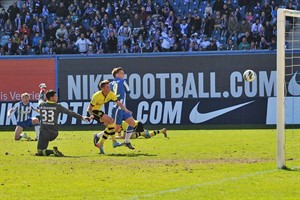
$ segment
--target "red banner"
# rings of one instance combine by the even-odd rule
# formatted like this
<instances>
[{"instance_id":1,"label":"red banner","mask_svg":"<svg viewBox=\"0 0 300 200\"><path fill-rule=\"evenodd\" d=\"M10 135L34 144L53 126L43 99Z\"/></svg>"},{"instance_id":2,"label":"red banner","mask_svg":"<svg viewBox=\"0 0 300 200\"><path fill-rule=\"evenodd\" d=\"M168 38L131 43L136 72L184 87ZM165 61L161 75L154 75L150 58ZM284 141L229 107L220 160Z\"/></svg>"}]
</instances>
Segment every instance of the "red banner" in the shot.
<instances>
[{"instance_id":1,"label":"red banner","mask_svg":"<svg viewBox=\"0 0 300 200\"><path fill-rule=\"evenodd\" d=\"M0 101L19 101L22 93L27 92L30 96L30 100L34 101L38 99L39 89L39 83L46 83L48 89L55 89L55 60L51 58L52 59L32 59L4 60L0 60Z\"/></svg>"}]
</instances>

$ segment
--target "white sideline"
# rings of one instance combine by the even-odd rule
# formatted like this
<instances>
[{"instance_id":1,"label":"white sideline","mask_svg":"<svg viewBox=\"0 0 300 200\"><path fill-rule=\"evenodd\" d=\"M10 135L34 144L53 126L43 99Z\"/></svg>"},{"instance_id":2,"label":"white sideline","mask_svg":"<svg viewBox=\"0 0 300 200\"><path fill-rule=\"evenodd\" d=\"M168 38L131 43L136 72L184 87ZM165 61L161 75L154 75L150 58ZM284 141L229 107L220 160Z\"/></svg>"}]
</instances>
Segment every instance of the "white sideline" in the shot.
<instances>
[{"instance_id":1,"label":"white sideline","mask_svg":"<svg viewBox=\"0 0 300 200\"><path fill-rule=\"evenodd\" d=\"M189 186L179 187L167 190L163 190L156 192L148 194L138 196L134 196L128 199L131 200L136 200L142 198L153 197L158 195L162 195L168 193L172 193L181 191L189 189L197 188L205 186L223 183L236 180L243 179L250 177L275 172L280 170L278 169L272 169L274 170L269 170L265 171L257 172L250 174L246 174L241 176L229 178L222 179L217 181L206 182L192 185ZM293 167L293 169L295 168L299 168L297 167Z\"/></svg>"}]
</instances>

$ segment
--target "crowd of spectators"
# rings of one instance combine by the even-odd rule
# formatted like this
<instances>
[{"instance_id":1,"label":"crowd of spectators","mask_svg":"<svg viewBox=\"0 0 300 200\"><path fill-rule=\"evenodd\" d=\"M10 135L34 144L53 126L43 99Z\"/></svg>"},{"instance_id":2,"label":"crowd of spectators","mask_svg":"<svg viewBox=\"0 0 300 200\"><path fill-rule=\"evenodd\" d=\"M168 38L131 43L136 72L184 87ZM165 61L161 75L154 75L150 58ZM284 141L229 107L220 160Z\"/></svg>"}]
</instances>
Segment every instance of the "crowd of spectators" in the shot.
<instances>
[{"instance_id":1,"label":"crowd of spectators","mask_svg":"<svg viewBox=\"0 0 300 200\"><path fill-rule=\"evenodd\" d=\"M299 4L297 0L229 0L225 1L221 0L204 1L198 0L76 0L17 0L6 10L0 7L0 55L40 55L63 54L88 54L121 53L170 52L212 51L217 50L239 50L276 49L276 43L277 29L276 25L277 9L281 7L292 9L299 9Z\"/></svg>"}]
</instances>

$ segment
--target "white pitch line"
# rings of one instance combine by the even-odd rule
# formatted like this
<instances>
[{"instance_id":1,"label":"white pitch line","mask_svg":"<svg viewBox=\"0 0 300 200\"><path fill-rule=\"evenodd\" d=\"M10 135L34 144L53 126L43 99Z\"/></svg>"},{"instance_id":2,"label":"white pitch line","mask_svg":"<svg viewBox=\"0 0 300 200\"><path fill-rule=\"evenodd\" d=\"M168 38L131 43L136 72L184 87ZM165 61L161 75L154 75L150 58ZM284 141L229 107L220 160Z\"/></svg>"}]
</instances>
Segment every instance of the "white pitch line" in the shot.
<instances>
[{"instance_id":1,"label":"white pitch line","mask_svg":"<svg viewBox=\"0 0 300 200\"><path fill-rule=\"evenodd\" d=\"M269 170L265 171L257 172L250 174L246 174L241 176L229 178L222 179L217 181L206 182L192 185L188 186L180 187L167 190L163 190L156 192L148 194L137 196L135 196L128 199L130 200L136 200L142 198L153 197L158 195L162 195L168 193L172 193L181 191L189 189L197 188L210 185L218 184L236 180L243 179L250 177L275 172L279 170L280 169L272 169L274 170Z\"/></svg>"}]
</instances>

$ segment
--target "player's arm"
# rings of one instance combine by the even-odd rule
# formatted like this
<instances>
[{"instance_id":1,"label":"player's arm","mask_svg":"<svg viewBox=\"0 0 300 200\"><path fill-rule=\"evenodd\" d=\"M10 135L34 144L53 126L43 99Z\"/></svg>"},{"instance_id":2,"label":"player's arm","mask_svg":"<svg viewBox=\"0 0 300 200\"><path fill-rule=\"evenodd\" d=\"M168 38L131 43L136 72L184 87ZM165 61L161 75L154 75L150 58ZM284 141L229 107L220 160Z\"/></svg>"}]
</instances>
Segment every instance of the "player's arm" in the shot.
<instances>
[{"instance_id":1,"label":"player's arm","mask_svg":"<svg viewBox=\"0 0 300 200\"><path fill-rule=\"evenodd\" d=\"M38 113L40 113L40 110L39 109L32 106L31 105L31 109Z\"/></svg>"},{"instance_id":2,"label":"player's arm","mask_svg":"<svg viewBox=\"0 0 300 200\"><path fill-rule=\"evenodd\" d=\"M118 99L116 102L119 107L126 112L132 114L132 112L125 107Z\"/></svg>"},{"instance_id":3,"label":"player's arm","mask_svg":"<svg viewBox=\"0 0 300 200\"><path fill-rule=\"evenodd\" d=\"M45 95L45 89L43 87L41 90L40 88L40 93L38 94L42 95Z\"/></svg>"},{"instance_id":4,"label":"player's arm","mask_svg":"<svg viewBox=\"0 0 300 200\"><path fill-rule=\"evenodd\" d=\"M9 109L7 113L7 117L10 118L12 114L15 110L12 108L10 109Z\"/></svg>"},{"instance_id":5,"label":"player's arm","mask_svg":"<svg viewBox=\"0 0 300 200\"><path fill-rule=\"evenodd\" d=\"M123 83L126 93L130 93L130 88L125 79Z\"/></svg>"},{"instance_id":6,"label":"player's arm","mask_svg":"<svg viewBox=\"0 0 300 200\"><path fill-rule=\"evenodd\" d=\"M92 108L95 106L91 103L90 103L87 110L89 114L91 119L94 119L94 114Z\"/></svg>"},{"instance_id":7,"label":"player's arm","mask_svg":"<svg viewBox=\"0 0 300 200\"><path fill-rule=\"evenodd\" d=\"M37 108L32 108L35 112L40 113L40 110Z\"/></svg>"},{"instance_id":8,"label":"player's arm","mask_svg":"<svg viewBox=\"0 0 300 200\"><path fill-rule=\"evenodd\" d=\"M132 113L132 112L127 109L122 103L119 99L118 101L117 95L116 97L115 93L111 92L110 92L109 96L110 94L110 99L115 102L116 102L116 103L120 108L126 112L133 114Z\"/></svg>"},{"instance_id":9,"label":"player's arm","mask_svg":"<svg viewBox=\"0 0 300 200\"><path fill-rule=\"evenodd\" d=\"M89 117L83 116L77 113L73 112L73 111L66 108L59 104L58 103L59 107L58 105L59 112L61 112L71 116L72 117L76 118L76 119L85 121L89 121L90 119Z\"/></svg>"},{"instance_id":10,"label":"player's arm","mask_svg":"<svg viewBox=\"0 0 300 200\"><path fill-rule=\"evenodd\" d=\"M9 109L7 113L7 117L10 118L13 112L14 113L16 111L19 105L19 103L16 103L13 108Z\"/></svg>"}]
</instances>

